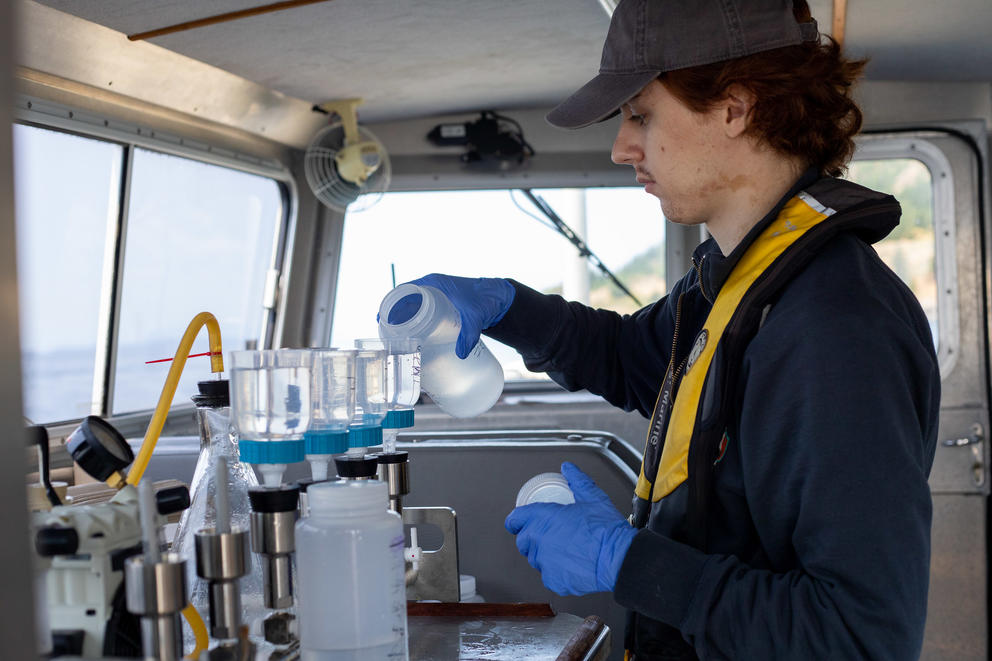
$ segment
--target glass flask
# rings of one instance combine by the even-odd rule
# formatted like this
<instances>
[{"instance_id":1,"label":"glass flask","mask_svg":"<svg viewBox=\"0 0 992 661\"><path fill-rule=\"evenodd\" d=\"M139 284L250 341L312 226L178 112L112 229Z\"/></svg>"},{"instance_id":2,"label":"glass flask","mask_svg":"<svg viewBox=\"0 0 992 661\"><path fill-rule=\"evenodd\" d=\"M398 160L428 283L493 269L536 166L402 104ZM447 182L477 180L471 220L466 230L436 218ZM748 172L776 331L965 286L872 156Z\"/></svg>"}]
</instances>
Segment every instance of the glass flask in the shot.
<instances>
[{"instance_id":1,"label":"glass flask","mask_svg":"<svg viewBox=\"0 0 992 661\"><path fill-rule=\"evenodd\" d=\"M225 380L202 381L198 385L200 394L193 397L200 436L200 451L190 488L190 507L183 512L172 547L188 564L187 581L189 599L206 622L209 611L208 582L197 576L195 569L195 533L204 528L216 528L217 458L224 457L229 468L227 474L231 527L245 530L249 528L250 506L248 495L248 487L258 487L258 481L252 467L238 460L238 442L232 431L230 420L229 382ZM250 572L240 580L242 621L249 624L264 616L262 567L253 556ZM194 643L190 627L184 627L185 648L191 648Z\"/></svg>"}]
</instances>

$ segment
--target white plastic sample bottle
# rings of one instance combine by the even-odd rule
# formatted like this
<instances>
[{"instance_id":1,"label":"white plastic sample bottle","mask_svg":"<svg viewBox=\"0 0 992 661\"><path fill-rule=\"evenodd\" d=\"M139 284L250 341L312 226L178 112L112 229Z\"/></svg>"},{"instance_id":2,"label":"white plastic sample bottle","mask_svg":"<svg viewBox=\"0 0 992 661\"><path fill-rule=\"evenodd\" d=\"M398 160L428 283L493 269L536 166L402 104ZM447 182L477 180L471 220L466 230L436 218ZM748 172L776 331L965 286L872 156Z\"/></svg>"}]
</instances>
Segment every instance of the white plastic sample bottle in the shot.
<instances>
[{"instance_id":1,"label":"white plastic sample bottle","mask_svg":"<svg viewBox=\"0 0 992 661\"><path fill-rule=\"evenodd\" d=\"M462 360L456 356L455 347L461 324L459 314L447 297L437 288L406 283L397 287L386 295L379 308L379 335L384 338L417 338L421 348L421 387L443 411L455 417L465 418L478 415L490 409L500 396L504 381L502 367L481 340L472 349L468 357Z\"/></svg>"},{"instance_id":2,"label":"white plastic sample bottle","mask_svg":"<svg viewBox=\"0 0 992 661\"><path fill-rule=\"evenodd\" d=\"M320 482L307 488L310 515L296 523L296 559L300 580L298 584L298 610L301 657L305 661L407 661L408 654L405 576L403 555L404 537L401 516L388 510L388 490L386 484L377 480Z\"/></svg>"}]
</instances>

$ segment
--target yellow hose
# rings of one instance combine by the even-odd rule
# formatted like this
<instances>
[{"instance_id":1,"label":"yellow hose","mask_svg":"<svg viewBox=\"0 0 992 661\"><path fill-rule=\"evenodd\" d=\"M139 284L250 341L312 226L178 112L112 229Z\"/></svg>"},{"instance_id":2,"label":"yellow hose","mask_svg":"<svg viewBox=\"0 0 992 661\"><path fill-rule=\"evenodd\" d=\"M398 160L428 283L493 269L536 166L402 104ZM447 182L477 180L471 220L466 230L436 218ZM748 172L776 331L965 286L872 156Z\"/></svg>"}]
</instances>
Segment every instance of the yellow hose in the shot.
<instances>
[{"instance_id":1,"label":"yellow hose","mask_svg":"<svg viewBox=\"0 0 992 661\"><path fill-rule=\"evenodd\" d=\"M200 329L205 325L208 332L211 366L211 372L218 373L224 371L220 330L216 319L210 312L201 312L192 319L181 340L173 360L156 408L149 424L140 450L127 475L126 483L136 486L144 473L167 417L181 375L194 341ZM124 486L112 475L107 483L114 487Z\"/></svg>"},{"instance_id":2,"label":"yellow hose","mask_svg":"<svg viewBox=\"0 0 992 661\"><path fill-rule=\"evenodd\" d=\"M183 616L193 631L195 638L195 649L185 658L190 659L199 659L201 652L207 649L209 645L209 640L207 630L204 621L194 606L190 603L181 611Z\"/></svg>"}]
</instances>

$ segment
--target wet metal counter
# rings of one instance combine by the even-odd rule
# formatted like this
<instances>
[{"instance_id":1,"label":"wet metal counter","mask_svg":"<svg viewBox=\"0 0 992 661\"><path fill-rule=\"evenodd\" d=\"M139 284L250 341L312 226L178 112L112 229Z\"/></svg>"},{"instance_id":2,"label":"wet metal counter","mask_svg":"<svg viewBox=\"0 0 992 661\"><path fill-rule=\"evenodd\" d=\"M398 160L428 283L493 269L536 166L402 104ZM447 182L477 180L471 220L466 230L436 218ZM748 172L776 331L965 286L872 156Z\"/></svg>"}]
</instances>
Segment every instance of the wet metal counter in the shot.
<instances>
[{"instance_id":1,"label":"wet metal counter","mask_svg":"<svg viewBox=\"0 0 992 661\"><path fill-rule=\"evenodd\" d=\"M548 604L518 604L408 603L409 661L549 661L601 661L609 655L611 643L611 631L596 615L585 618L563 613L555 613Z\"/></svg>"}]
</instances>

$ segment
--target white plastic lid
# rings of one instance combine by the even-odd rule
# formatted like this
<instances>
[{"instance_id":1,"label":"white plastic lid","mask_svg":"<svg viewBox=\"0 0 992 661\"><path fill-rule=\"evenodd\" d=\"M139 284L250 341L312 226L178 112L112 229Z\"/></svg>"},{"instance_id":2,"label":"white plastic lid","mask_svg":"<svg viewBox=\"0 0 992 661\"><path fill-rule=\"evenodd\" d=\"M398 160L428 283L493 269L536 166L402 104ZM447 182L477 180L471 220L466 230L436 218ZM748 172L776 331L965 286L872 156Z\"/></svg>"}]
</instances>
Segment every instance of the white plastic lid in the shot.
<instances>
[{"instance_id":1,"label":"white plastic lid","mask_svg":"<svg viewBox=\"0 0 992 661\"><path fill-rule=\"evenodd\" d=\"M548 472L536 475L528 480L519 490L516 500L516 507L538 502L545 502L563 504L571 504L575 502L574 497L565 478L559 473Z\"/></svg>"},{"instance_id":2,"label":"white plastic lid","mask_svg":"<svg viewBox=\"0 0 992 661\"><path fill-rule=\"evenodd\" d=\"M307 497L311 515L320 514L343 516L354 516L372 514L386 511L388 507L388 486L379 480L357 480L355 481L338 481L313 484L307 488Z\"/></svg>"}]
</instances>

